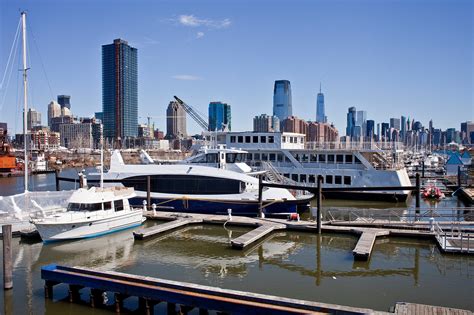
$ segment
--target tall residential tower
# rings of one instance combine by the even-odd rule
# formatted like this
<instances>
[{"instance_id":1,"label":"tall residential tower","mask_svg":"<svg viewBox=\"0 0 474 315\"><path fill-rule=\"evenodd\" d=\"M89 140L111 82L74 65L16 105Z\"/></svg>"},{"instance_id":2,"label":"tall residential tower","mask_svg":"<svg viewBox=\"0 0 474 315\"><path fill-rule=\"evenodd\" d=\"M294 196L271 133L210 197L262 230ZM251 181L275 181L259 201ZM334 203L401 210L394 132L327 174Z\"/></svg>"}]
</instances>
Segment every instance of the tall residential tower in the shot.
<instances>
[{"instance_id":1,"label":"tall residential tower","mask_svg":"<svg viewBox=\"0 0 474 315\"><path fill-rule=\"evenodd\" d=\"M119 39L115 39L113 43L102 46L102 84L104 137L115 140L118 143L128 137L137 137L138 133L138 88L137 49L130 46L126 41Z\"/></svg>"},{"instance_id":2,"label":"tall residential tower","mask_svg":"<svg viewBox=\"0 0 474 315\"><path fill-rule=\"evenodd\" d=\"M293 115L292 110L292 98L290 81L286 80L277 80L274 85L273 102L273 115L278 117L280 121L284 120L288 117Z\"/></svg>"}]
</instances>

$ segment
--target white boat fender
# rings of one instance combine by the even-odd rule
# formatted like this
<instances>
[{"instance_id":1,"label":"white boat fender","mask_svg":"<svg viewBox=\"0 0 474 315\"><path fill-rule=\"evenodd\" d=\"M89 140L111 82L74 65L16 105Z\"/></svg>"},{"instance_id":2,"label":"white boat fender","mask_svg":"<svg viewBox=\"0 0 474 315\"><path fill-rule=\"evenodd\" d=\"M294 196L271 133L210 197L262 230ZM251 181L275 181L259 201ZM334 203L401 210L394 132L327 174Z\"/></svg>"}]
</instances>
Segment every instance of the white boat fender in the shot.
<instances>
[{"instance_id":1,"label":"white boat fender","mask_svg":"<svg viewBox=\"0 0 474 315\"><path fill-rule=\"evenodd\" d=\"M157 207L155 203L153 203L152 206L153 215L156 216L156 207Z\"/></svg>"},{"instance_id":2,"label":"white boat fender","mask_svg":"<svg viewBox=\"0 0 474 315\"><path fill-rule=\"evenodd\" d=\"M232 221L232 209L230 208L227 209L228 217L228 221Z\"/></svg>"}]
</instances>

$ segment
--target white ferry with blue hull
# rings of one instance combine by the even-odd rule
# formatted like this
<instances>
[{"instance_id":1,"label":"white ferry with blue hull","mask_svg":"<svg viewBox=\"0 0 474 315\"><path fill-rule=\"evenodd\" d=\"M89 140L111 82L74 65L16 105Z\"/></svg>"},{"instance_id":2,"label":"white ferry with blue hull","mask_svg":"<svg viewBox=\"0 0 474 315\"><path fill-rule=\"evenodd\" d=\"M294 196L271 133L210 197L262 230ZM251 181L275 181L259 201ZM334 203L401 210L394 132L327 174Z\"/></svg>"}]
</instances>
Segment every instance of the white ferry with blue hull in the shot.
<instances>
[{"instance_id":1,"label":"white ferry with blue hull","mask_svg":"<svg viewBox=\"0 0 474 315\"><path fill-rule=\"evenodd\" d=\"M129 201L134 205L142 205L143 201L147 200L148 176L150 180L150 195L151 203L155 204L158 210L164 210L176 212L187 212L213 214L227 214L228 209L232 209L232 213L238 215L256 216L259 210L258 193L258 179L246 174L207 166L183 164L166 165L148 164L125 164L119 152L115 151L112 156L110 170L104 174L104 185L120 185L134 188L137 196ZM308 204L309 196L296 198L286 189L265 187L262 192L262 199L265 215L284 215L297 212L297 204Z\"/></svg>"}]
</instances>

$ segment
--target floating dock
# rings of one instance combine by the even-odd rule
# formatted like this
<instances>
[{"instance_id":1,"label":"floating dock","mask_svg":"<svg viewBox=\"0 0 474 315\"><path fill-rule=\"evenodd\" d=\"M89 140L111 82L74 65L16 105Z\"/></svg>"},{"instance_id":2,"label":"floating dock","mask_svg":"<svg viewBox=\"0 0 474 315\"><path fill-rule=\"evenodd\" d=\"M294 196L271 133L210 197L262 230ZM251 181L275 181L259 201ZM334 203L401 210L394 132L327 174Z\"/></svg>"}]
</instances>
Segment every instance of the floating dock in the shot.
<instances>
[{"instance_id":1,"label":"floating dock","mask_svg":"<svg viewBox=\"0 0 474 315\"><path fill-rule=\"evenodd\" d=\"M102 271L86 268L61 266L53 264L41 267L41 277L45 282L45 298L53 299L54 285L65 284L69 286L69 302L80 302L81 297L80 290L86 290L90 292L88 304L94 308L106 308L114 309L117 314L128 310L123 310L123 301L130 297L138 297L137 308L140 314L153 314L155 304L166 303L168 314L176 314L177 309L180 314L186 314L195 308L199 309L199 314L208 314L209 310L235 314L361 314L396 314L400 315L419 314L448 314L465 315L472 314L471 311L410 303L397 303L391 313L377 311L370 309L345 306L294 299L248 292L239 291L169 280L110 271ZM113 293L113 304L104 305L104 296L108 293Z\"/></svg>"},{"instance_id":2,"label":"floating dock","mask_svg":"<svg viewBox=\"0 0 474 315\"><path fill-rule=\"evenodd\" d=\"M379 231L370 230L361 231L363 232L359 239L353 251L354 258L358 260L368 260L373 248L377 236L385 236L390 234L390 232L385 230Z\"/></svg>"}]
</instances>

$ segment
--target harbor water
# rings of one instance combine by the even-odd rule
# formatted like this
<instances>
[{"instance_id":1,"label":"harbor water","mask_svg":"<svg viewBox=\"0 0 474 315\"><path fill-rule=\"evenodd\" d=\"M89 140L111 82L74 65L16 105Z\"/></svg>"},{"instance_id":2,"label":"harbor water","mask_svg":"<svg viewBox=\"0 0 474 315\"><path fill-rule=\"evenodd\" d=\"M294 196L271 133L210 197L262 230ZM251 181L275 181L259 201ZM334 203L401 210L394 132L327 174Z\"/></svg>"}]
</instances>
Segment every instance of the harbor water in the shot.
<instances>
[{"instance_id":1,"label":"harbor water","mask_svg":"<svg viewBox=\"0 0 474 315\"><path fill-rule=\"evenodd\" d=\"M70 242L48 244L23 242L18 238L13 238L14 279L14 289L0 294L0 312L4 314L82 314L87 311L96 314L111 314L110 310L93 310L86 304L71 304L66 300L68 288L64 285L55 286L55 300L44 300L43 282L40 278L40 267L52 263L71 266L82 266L106 270L112 270L167 279L314 301L370 308L386 311L400 301L436 305L474 310L474 257L466 255L443 255L433 241L393 237L377 239L371 258L367 263L354 261L352 252L358 237L342 234L324 234L320 236L309 233L287 232L276 232L262 242L242 251L232 249L228 241L250 230L245 228L199 225L185 228L145 241L134 241L131 229L99 238ZM324 200L326 208L345 207L377 208L392 207L405 208L405 204L390 204ZM22 192L22 178L0 178L1 196ZM32 176L32 190L55 190L54 174ZM448 197L436 207L462 207L456 198ZM125 307L136 308L136 299L125 299ZM61 187L65 189L74 188L74 183L63 183ZM88 290L82 290L82 300L88 301ZM422 202L422 208L429 209L435 205ZM164 305L158 305L156 309L165 312ZM113 296L109 294L108 303L112 304ZM147 226L161 223L148 221Z\"/></svg>"}]
</instances>

